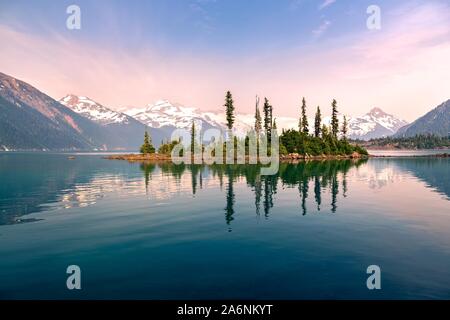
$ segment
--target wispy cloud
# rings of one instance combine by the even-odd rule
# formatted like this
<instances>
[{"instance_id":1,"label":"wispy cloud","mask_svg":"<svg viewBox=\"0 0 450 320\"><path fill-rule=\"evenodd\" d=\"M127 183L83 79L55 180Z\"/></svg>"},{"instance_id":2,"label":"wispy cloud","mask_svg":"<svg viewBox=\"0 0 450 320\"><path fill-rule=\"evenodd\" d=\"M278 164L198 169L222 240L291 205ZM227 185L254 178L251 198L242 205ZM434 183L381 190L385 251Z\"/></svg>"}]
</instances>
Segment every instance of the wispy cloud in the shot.
<instances>
[{"instance_id":1,"label":"wispy cloud","mask_svg":"<svg viewBox=\"0 0 450 320\"><path fill-rule=\"evenodd\" d=\"M327 7L335 3L337 1L335 0L324 0L320 6L319 5L319 10L325 9Z\"/></svg>"},{"instance_id":2,"label":"wispy cloud","mask_svg":"<svg viewBox=\"0 0 450 320\"><path fill-rule=\"evenodd\" d=\"M197 17L196 26L198 27L207 33L212 33L214 29L212 19L205 7L205 6L216 2L216 0L196 0L190 4L190 8L195 15L196 13Z\"/></svg>"},{"instance_id":3,"label":"wispy cloud","mask_svg":"<svg viewBox=\"0 0 450 320\"><path fill-rule=\"evenodd\" d=\"M324 20L319 27L313 30L312 32L315 37L319 37L327 31L331 24L332 23L328 20Z\"/></svg>"},{"instance_id":4,"label":"wispy cloud","mask_svg":"<svg viewBox=\"0 0 450 320\"><path fill-rule=\"evenodd\" d=\"M291 0L289 4L289 10L293 11L297 10L300 6L302 4L303 0Z\"/></svg>"}]
</instances>

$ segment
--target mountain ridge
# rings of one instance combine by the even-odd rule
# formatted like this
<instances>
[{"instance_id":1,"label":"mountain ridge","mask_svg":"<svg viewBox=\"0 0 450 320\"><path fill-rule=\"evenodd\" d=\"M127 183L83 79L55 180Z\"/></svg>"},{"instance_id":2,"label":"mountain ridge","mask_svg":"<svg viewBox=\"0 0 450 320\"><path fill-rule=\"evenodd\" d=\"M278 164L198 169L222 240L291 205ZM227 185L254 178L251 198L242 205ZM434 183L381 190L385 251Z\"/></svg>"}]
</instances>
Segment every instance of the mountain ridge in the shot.
<instances>
[{"instance_id":1,"label":"mountain ridge","mask_svg":"<svg viewBox=\"0 0 450 320\"><path fill-rule=\"evenodd\" d=\"M223 131L226 130L225 112L204 112L192 107L185 107L179 104L174 104L167 100L159 100L152 104L148 104L145 108L131 108L123 112L148 125L160 128L166 126L177 128L189 129L193 121L202 129L214 127ZM349 126L349 138L365 140L393 135L398 129L407 124L407 122L385 112L379 108L372 108L368 113L362 116L354 117L348 116L347 119ZM236 114L234 128L235 134L242 136L246 134L254 125L254 115L250 114ZM298 123L298 118L280 116L276 117L278 128L281 133L281 129L297 129ZM331 121L331 116L323 117L323 123L329 125ZM313 132L314 119L308 119L310 126L310 132ZM342 123L344 114L339 114L340 123Z\"/></svg>"},{"instance_id":2,"label":"mountain ridge","mask_svg":"<svg viewBox=\"0 0 450 320\"><path fill-rule=\"evenodd\" d=\"M450 136L450 99L445 101L416 120L410 124L403 127L395 134L395 137L410 137L421 134L430 135L430 134L439 136L443 137Z\"/></svg>"},{"instance_id":3,"label":"mountain ridge","mask_svg":"<svg viewBox=\"0 0 450 320\"><path fill-rule=\"evenodd\" d=\"M142 142L145 131L149 131L155 146L159 146L161 140L165 140L168 135L166 131L151 127L122 112L116 111L108 107L85 96L80 96L73 94L68 94L59 100L59 102L82 116L100 125L107 134L111 141L114 141L115 144L129 150L138 150Z\"/></svg>"},{"instance_id":4,"label":"mountain ridge","mask_svg":"<svg viewBox=\"0 0 450 320\"><path fill-rule=\"evenodd\" d=\"M123 111L117 111L93 100L88 97L69 94L57 101L31 85L13 77L0 73L0 150L19 150L23 149L44 150L137 150L142 142L144 132L149 131L156 147L163 141L168 140L175 129L180 128L190 130L193 121L199 130L217 128L222 131L226 131L226 121L225 112L202 111L197 108L174 104L167 100L160 100L140 108L129 108ZM373 108L366 114L355 117L347 116L349 128L348 138L365 140L389 136L413 135L417 132L448 134L449 130L450 100L448 100L410 124L378 108ZM254 114L236 114L234 128L235 135L243 136L254 127ZM280 116L275 118L280 134L282 129L297 129L298 118ZM323 124L330 125L331 117L327 116L322 119ZM309 119L310 132L313 132L314 119ZM344 114L338 114L339 123L342 124Z\"/></svg>"},{"instance_id":5,"label":"mountain ridge","mask_svg":"<svg viewBox=\"0 0 450 320\"><path fill-rule=\"evenodd\" d=\"M0 72L0 91L1 103L0 108L1 112L0 119L0 146L4 149L36 149L40 150L67 149L89 150L102 148L102 143L92 138L100 133L98 128L95 124L62 105L44 93L27 83Z\"/></svg>"},{"instance_id":6,"label":"mountain ridge","mask_svg":"<svg viewBox=\"0 0 450 320\"><path fill-rule=\"evenodd\" d=\"M110 150L138 150L143 138L145 130L150 130L154 137L162 138L166 135L163 131L147 127L138 121L125 115L126 120L123 124L116 121L109 123L102 121L94 121L78 110L74 110L60 103L38 89L27 83L0 72L0 150L77 150L81 151Z\"/></svg>"}]
</instances>

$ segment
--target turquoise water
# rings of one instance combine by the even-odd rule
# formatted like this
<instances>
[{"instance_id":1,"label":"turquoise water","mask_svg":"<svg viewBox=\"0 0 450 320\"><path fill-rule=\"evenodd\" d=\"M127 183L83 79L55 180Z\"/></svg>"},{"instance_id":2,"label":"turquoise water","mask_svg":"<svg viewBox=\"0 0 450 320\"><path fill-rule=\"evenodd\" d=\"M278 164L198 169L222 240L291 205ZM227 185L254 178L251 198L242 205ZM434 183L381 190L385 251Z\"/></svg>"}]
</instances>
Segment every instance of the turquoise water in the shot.
<instances>
[{"instance_id":1,"label":"turquoise water","mask_svg":"<svg viewBox=\"0 0 450 320\"><path fill-rule=\"evenodd\" d=\"M380 158L357 162L345 161L310 162L281 166L278 176L260 177L256 166L200 166L146 165L101 159L102 155L77 155L73 161L65 154L25 153L0 153L0 299L34 298L39 299L300 299L419 299L450 298L450 159L428 158ZM66 269L70 264L81 267L82 290L68 290ZM381 269L381 290L369 291L366 286L368 265L378 265Z\"/></svg>"}]
</instances>

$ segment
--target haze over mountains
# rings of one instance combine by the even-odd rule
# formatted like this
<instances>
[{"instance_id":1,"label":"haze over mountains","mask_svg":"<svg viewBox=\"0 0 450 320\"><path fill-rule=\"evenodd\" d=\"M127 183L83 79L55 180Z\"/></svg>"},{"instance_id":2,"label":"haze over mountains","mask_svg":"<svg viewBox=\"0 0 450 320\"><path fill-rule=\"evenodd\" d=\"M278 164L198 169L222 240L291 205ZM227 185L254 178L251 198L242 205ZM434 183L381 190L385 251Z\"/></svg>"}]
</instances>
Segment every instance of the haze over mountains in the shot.
<instances>
[{"instance_id":1,"label":"haze over mountains","mask_svg":"<svg viewBox=\"0 0 450 320\"><path fill-rule=\"evenodd\" d=\"M172 103L166 100L161 100L141 108L128 108L122 112L114 110L88 97L69 94L57 101L28 84L0 72L0 150L137 150L142 142L144 131L149 130L155 146L168 139L175 128L190 129L193 121L200 130L211 128L226 129L225 112L204 112L194 108ZM449 131L450 100L410 124L375 107L363 116L347 116L349 127L349 138L366 140L394 135L409 136L421 133L437 134L447 136ZM236 135L243 136L254 126L254 114L237 114L234 129ZM298 119L291 117L276 117L278 131L285 129L297 129ZM323 118L323 123L330 124L330 116ZM312 130L314 119L309 119L309 124ZM322 113L328 114L326 107L322 107ZM343 114L338 116L342 124Z\"/></svg>"}]
</instances>

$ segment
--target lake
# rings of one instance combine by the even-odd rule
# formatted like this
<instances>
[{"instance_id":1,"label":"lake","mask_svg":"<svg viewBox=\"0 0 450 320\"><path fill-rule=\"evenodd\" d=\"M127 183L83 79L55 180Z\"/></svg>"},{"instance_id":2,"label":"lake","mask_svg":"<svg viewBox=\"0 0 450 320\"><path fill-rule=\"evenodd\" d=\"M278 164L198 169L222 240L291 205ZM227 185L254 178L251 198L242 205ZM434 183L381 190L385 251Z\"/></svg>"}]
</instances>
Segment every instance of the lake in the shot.
<instances>
[{"instance_id":1,"label":"lake","mask_svg":"<svg viewBox=\"0 0 450 320\"><path fill-rule=\"evenodd\" d=\"M0 153L0 299L345 299L450 299L450 160L446 158L377 158L355 161L332 161L282 164L276 176L259 176L259 167L248 165L224 166L196 166L164 164L143 164L103 159L101 154L77 154L74 160L68 160L68 154L36 153ZM66 269L70 264L81 267L82 290L68 290ZM366 283L370 264L381 268L381 290L368 290Z\"/></svg>"},{"instance_id":2,"label":"lake","mask_svg":"<svg viewBox=\"0 0 450 320\"><path fill-rule=\"evenodd\" d=\"M374 150L372 149L368 150L369 154L375 156L401 157L420 156L433 155L446 153L448 154L450 153L450 149L430 149L408 150Z\"/></svg>"}]
</instances>

